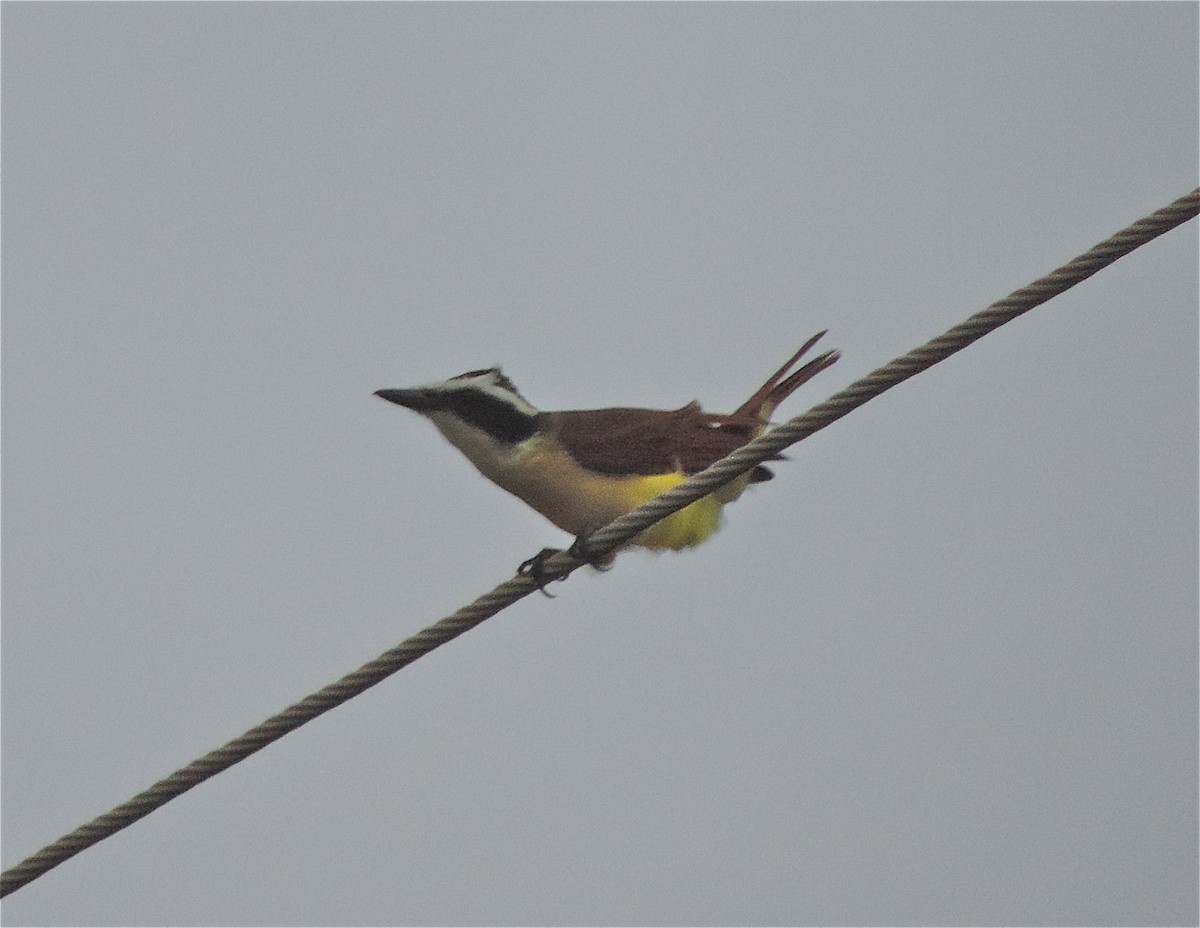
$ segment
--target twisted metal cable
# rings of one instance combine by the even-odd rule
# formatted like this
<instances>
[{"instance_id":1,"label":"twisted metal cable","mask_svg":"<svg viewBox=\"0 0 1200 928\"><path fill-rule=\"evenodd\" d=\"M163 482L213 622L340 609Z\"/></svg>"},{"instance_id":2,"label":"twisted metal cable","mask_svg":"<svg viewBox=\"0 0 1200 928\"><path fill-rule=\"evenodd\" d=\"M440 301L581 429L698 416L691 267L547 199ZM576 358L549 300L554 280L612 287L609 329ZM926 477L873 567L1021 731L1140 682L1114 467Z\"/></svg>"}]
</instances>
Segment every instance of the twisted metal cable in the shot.
<instances>
[{"instance_id":1,"label":"twisted metal cable","mask_svg":"<svg viewBox=\"0 0 1200 928\"><path fill-rule=\"evenodd\" d=\"M953 354L1002 325L1077 284L1142 245L1200 213L1200 188L1137 222L1067 264L855 382L807 412L772 429L685 482L600 529L587 540L588 556L597 558L612 551L654 523L715 490L793 444L823 428L887 390ZM0 875L0 896L7 895L92 845L125 828L190 789L378 683L415 660L474 627L540 587L534 578L519 576L505 582L467 606L413 636L334 683L305 698L151 786L128 801L71 832ZM563 579L582 563L565 552L549 558L544 564L546 576Z\"/></svg>"},{"instance_id":2,"label":"twisted metal cable","mask_svg":"<svg viewBox=\"0 0 1200 928\"><path fill-rule=\"evenodd\" d=\"M985 335L1079 283L1144 244L1200 213L1200 187L1135 223L1042 278L982 310L933 339L899 357L837 392L824 402L768 431L684 482L608 524L588 538L588 554L596 558L610 552L652 524L717 489L781 451L829 425L870 400L964 348ZM572 559L560 561L557 557L546 562L548 573L579 565Z\"/></svg>"}]
</instances>

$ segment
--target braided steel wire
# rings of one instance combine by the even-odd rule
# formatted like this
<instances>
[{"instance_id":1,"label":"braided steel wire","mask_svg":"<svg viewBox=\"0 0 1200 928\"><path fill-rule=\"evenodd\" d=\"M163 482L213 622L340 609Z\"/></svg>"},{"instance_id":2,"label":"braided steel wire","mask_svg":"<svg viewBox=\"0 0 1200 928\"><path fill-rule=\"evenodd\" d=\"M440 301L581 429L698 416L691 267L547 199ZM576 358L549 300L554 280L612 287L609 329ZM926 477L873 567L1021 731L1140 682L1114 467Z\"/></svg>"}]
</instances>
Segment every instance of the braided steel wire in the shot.
<instances>
[{"instance_id":1,"label":"braided steel wire","mask_svg":"<svg viewBox=\"0 0 1200 928\"><path fill-rule=\"evenodd\" d=\"M598 557L615 549L648 526L722 486L786 448L816 432L907 379L963 349L990 332L1069 289L1130 252L1200 213L1200 187L1135 223L1042 278L982 310L933 339L882 366L801 415L771 429L703 471L633 511L622 516L587 538L588 555ZM548 573L575 563L556 558L546 562Z\"/></svg>"},{"instance_id":2,"label":"braided steel wire","mask_svg":"<svg viewBox=\"0 0 1200 928\"><path fill-rule=\"evenodd\" d=\"M616 549L649 526L729 482L793 444L818 431L887 390L957 352L988 333L1072 287L1130 252L1200 213L1200 188L1138 221L1077 258L855 382L803 414L773 428L685 482L600 529L587 539L587 556L596 559ZM453 614L428 627L349 674L278 713L233 740L185 766L119 806L72 831L0 875L0 896L7 895L92 845L120 831L166 803L324 713L372 687L411 662L469 630L544 585L533 577L519 576L505 582ZM544 561L544 577L563 579L583 563L565 551Z\"/></svg>"}]
</instances>

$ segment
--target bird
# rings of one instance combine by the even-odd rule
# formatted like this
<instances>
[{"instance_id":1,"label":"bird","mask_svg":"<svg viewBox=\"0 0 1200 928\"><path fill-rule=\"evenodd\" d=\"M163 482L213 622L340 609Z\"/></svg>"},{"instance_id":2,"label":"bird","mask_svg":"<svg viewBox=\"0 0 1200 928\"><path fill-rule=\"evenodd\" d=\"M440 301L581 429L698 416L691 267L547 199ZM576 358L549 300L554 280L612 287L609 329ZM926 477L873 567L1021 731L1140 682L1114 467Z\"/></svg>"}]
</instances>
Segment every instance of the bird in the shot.
<instances>
[{"instance_id":1,"label":"bird","mask_svg":"<svg viewBox=\"0 0 1200 928\"><path fill-rule=\"evenodd\" d=\"M615 407L589 410L539 411L498 367L473 370L442 381L412 388L376 390L375 396L423 415L489 480L518 498L576 539L569 552L603 570L616 554L591 559L585 541L594 531L678 484L755 438L766 428L774 409L801 385L836 362L841 354L832 349L791 370L826 332L815 334L731 414L707 413L694 401L672 410ZM622 546L684 550L706 541L719 527L724 506L738 499L748 485L772 479L772 470L760 464L741 477L651 526ZM533 576L545 594L544 561L560 549L548 548L522 564L517 573Z\"/></svg>"}]
</instances>

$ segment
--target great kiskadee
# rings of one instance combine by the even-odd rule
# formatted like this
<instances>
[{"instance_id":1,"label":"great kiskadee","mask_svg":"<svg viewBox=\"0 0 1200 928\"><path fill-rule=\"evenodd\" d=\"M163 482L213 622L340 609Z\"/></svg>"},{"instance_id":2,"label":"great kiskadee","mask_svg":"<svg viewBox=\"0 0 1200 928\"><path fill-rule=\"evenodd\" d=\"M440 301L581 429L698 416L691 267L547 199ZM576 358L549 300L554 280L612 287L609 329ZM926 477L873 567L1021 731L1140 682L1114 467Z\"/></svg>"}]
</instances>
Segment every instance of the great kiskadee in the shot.
<instances>
[{"instance_id":1,"label":"great kiskadee","mask_svg":"<svg viewBox=\"0 0 1200 928\"><path fill-rule=\"evenodd\" d=\"M761 434L773 410L799 386L837 361L838 351L824 352L789 374L793 366L826 333L822 332L810 339L736 411L729 415L705 413L696 401L671 411L629 408L542 412L529 403L499 368L470 371L445 381L409 389L382 389L375 393L382 398L422 414L489 479L525 502L585 546L588 534L676 485ZM772 479L771 470L761 465L721 489L691 504L635 536L628 544L657 549L681 549L702 543L718 528L723 505L737 499L748 484Z\"/></svg>"}]
</instances>

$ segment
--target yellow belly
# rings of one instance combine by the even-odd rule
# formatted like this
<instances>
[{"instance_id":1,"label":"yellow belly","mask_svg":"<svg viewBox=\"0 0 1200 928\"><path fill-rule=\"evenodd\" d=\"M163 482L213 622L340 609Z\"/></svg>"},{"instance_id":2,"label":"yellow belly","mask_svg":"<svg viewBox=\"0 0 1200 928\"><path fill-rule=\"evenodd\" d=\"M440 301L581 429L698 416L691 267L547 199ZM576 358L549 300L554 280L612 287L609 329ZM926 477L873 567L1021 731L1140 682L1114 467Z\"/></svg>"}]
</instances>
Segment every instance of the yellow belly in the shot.
<instances>
[{"instance_id":1,"label":"yellow belly","mask_svg":"<svg viewBox=\"0 0 1200 928\"><path fill-rule=\"evenodd\" d=\"M500 467L480 468L483 473L499 485L520 498L562 529L576 536L590 533L685 480L686 476L679 472L648 476L616 477L586 471L558 449L534 439L511 461ZM742 478L716 495L706 496L652 526L631 540L628 544L652 548L680 549L700 544L716 531L720 524L722 503L738 498L748 478Z\"/></svg>"},{"instance_id":2,"label":"yellow belly","mask_svg":"<svg viewBox=\"0 0 1200 928\"><path fill-rule=\"evenodd\" d=\"M630 544L651 548L679 549L700 544L718 529L721 518L721 504L711 495L702 498L650 527L631 540ZM626 504L626 512L631 510L684 481L685 475L678 473L630 478L619 481Z\"/></svg>"}]
</instances>

